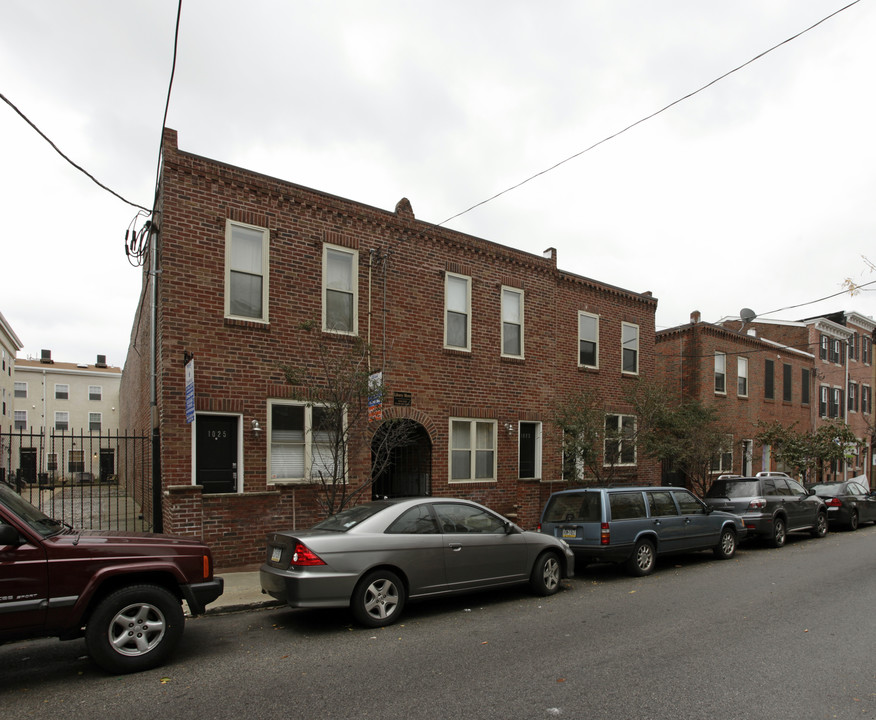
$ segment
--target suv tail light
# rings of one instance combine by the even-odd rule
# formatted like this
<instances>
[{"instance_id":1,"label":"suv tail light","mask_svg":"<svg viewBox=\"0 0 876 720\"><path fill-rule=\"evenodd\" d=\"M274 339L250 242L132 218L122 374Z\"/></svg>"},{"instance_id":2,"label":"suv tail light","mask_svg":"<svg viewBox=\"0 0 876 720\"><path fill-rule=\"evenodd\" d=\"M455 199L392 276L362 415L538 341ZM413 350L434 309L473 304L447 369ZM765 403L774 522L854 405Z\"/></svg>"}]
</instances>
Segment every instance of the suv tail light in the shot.
<instances>
[{"instance_id":1,"label":"suv tail light","mask_svg":"<svg viewBox=\"0 0 876 720\"><path fill-rule=\"evenodd\" d=\"M301 567L325 565L326 563L308 548L303 544L299 542L296 546L290 562L290 567Z\"/></svg>"},{"instance_id":2,"label":"suv tail light","mask_svg":"<svg viewBox=\"0 0 876 720\"><path fill-rule=\"evenodd\" d=\"M760 497L756 497L751 500L748 507L749 510L755 510L762 509L766 508L767 504L765 498Z\"/></svg>"},{"instance_id":3,"label":"suv tail light","mask_svg":"<svg viewBox=\"0 0 876 720\"><path fill-rule=\"evenodd\" d=\"M842 503L839 498L831 498L825 501L826 507L841 507Z\"/></svg>"},{"instance_id":4,"label":"suv tail light","mask_svg":"<svg viewBox=\"0 0 876 720\"><path fill-rule=\"evenodd\" d=\"M600 542L601 545L610 545L610 529L608 523L601 523L601 527Z\"/></svg>"}]
</instances>

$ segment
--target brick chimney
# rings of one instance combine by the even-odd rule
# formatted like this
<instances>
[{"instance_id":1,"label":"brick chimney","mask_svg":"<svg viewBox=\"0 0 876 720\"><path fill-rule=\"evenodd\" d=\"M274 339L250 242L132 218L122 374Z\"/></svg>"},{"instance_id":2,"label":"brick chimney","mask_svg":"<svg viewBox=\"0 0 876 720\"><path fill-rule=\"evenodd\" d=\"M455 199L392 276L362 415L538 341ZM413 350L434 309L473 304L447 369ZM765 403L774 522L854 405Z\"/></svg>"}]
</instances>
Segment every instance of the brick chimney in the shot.
<instances>
[{"instance_id":1,"label":"brick chimney","mask_svg":"<svg viewBox=\"0 0 876 720\"><path fill-rule=\"evenodd\" d=\"M690 320L691 324L695 324L699 323L701 319L701 315L700 311L696 310L690 313Z\"/></svg>"}]
</instances>

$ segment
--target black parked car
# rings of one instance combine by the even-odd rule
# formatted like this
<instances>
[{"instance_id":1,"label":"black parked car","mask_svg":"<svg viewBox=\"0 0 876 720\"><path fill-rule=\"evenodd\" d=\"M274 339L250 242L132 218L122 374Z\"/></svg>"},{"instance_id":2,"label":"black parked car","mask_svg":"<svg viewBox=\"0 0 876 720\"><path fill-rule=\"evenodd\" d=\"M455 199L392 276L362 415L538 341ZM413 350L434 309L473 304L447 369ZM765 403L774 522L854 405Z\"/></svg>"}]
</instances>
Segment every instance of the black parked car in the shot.
<instances>
[{"instance_id":1,"label":"black parked car","mask_svg":"<svg viewBox=\"0 0 876 720\"><path fill-rule=\"evenodd\" d=\"M829 522L845 525L850 530L856 530L860 522L876 522L876 493L867 491L861 484L855 481L842 481L844 482L821 483L809 486L809 492L823 500L827 508Z\"/></svg>"},{"instance_id":2,"label":"black parked car","mask_svg":"<svg viewBox=\"0 0 876 720\"><path fill-rule=\"evenodd\" d=\"M828 515L825 503L816 495L809 494L803 486L784 473L758 473L756 477L724 476L714 481L703 500L714 509L735 513L741 516L749 536L758 536L766 539L775 547L783 547L788 532L809 531L815 537L824 537L828 529Z\"/></svg>"}]
</instances>

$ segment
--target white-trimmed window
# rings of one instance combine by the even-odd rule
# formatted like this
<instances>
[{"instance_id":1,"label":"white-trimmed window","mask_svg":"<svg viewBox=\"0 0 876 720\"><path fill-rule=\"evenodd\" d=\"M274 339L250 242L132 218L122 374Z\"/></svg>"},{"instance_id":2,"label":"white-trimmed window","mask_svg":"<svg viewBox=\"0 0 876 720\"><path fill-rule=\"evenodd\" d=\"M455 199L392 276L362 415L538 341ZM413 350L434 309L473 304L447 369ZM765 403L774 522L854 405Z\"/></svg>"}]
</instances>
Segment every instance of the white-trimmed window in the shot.
<instances>
[{"instance_id":1,"label":"white-trimmed window","mask_svg":"<svg viewBox=\"0 0 876 720\"><path fill-rule=\"evenodd\" d=\"M733 456L732 452L733 440L732 436L726 436L724 443L724 447L712 458L710 465L710 472L715 474L726 473L732 473L733 469Z\"/></svg>"},{"instance_id":2,"label":"white-trimmed window","mask_svg":"<svg viewBox=\"0 0 876 720\"><path fill-rule=\"evenodd\" d=\"M638 374L639 368L638 364L639 354L639 326L634 324L626 323L622 323L622 373Z\"/></svg>"},{"instance_id":3,"label":"white-trimmed window","mask_svg":"<svg viewBox=\"0 0 876 720\"><path fill-rule=\"evenodd\" d=\"M67 471L72 473L75 472L85 472L85 452L81 449L72 449L68 451L68 466Z\"/></svg>"},{"instance_id":4,"label":"white-trimmed window","mask_svg":"<svg viewBox=\"0 0 876 720\"><path fill-rule=\"evenodd\" d=\"M14 398L28 398L28 386L27 382L15 381L14 384Z\"/></svg>"},{"instance_id":5,"label":"white-trimmed window","mask_svg":"<svg viewBox=\"0 0 876 720\"><path fill-rule=\"evenodd\" d=\"M335 433L330 428L331 414L325 407L281 401L269 401L269 428L270 458L269 477L272 482L294 481L305 482L322 478L328 482L335 477L334 450Z\"/></svg>"},{"instance_id":6,"label":"white-trimmed window","mask_svg":"<svg viewBox=\"0 0 876 720\"><path fill-rule=\"evenodd\" d=\"M89 432L101 432L102 428L102 413L98 412L89 412L88 416L89 424Z\"/></svg>"},{"instance_id":7,"label":"white-trimmed window","mask_svg":"<svg viewBox=\"0 0 876 720\"><path fill-rule=\"evenodd\" d=\"M578 315L578 366L599 368L599 316L579 310Z\"/></svg>"},{"instance_id":8,"label":"white-trimmed window","mask_svg":"<svg viewBox=\"0 0 876 720\"><path fill-rule=\"evenodd\" d=\"M229 317L268 322L269 229L228 220L226 224L225 251L225 315Z\"/></svg>"},{"instance_id":9,"label":"white-trimmed window","mask_svg":"<svg viewBox=\"0 0 876 720\"><path fill-rule=\"evenodd\" d=\"M14 430L27 430L27 411L15 410L14 413Z\"/></svg>"},{"instance_id":10,"label":"white-trimmed window","mask_svg":"<svg viewBox=\"0 0 876 720\"><path fill-rule=\"evenodd\" d=\"M524 294L523 290L507 287L502 287L501 294L501 303L502 325L501 331L502 355L512 357L524 357Z\"/></svg>"},{"instance_id":11,"label":"white-trimmed window","mask_svg":"<svg viewBox=\"0 0 876 720\"><path fill-rule=\"evenodd\" d=\"M323 331L355 335L358 331L358 251L343 247L325 244L323 248L323 304L322 317Z\"/></svg>"},{"instance_id":12,"label":"white-trimmed window","mask_svg":"<svg viewBox=\"0 0 876 720\"><path fill-rule=\"evenodd\" d=\"M445 334L444 343L445 347L461 350L471 350L471 277L448 272L445 275Z\"/></svg>"},{"instance_id":13,"label":"white-trimmed window","mask_svg":"<svg viewBox=\"0 0 876 720\"><path fill-rule=\"evenodd\" d=\"M473 420L457 418L450 418L450 481L496 481L496 454L497 422L493 420Z\"/></svg>"},{"instance_id":14,"label":"white-trimmed window","mask_svg":"<svg viewBox=\"0 0 876 720\"><path fill-rule=\"evenodd\" d=\"M63 431L69 430L69 412L63 411L55 411L55 429Z\"/></svg>"},{"instance_id":15,"label":"white-trimmed window","mask_svg":"<svg viewBox=\"0 0 876 720\"><path fill-rule=\"evenodd\" d=\"M859 407L859 401L858 384L850 379L849 382L847 396L847 409L851 412L857 412Z\"/></svg>"},{"instance_id":16,"label":"white-trimmed window","mask_svg":"<svg viewBox=\"0 0 876 720\"><path fill-rule=\"evenodd\" d=\"M541 477L542 437L542 424L538 422L521 422L519 424L518 466L520 479L535 479Z\"/></svg>"},{"instance_id":17,"label":"white-trimmed window","mask_svg":"<svg viewBox=\"0 0 876 720\"><path fill-rule=\"evenodd\" d=\"M636 417L631 415L609 414L605 418L605 435L603 464L608 465L636 465L636 444L635 440L636 428Z\"/></svg>"},{"instance_id":18,"label":"white-trimmed window","mask_svg":"<svg viewBox=\"0 0 876 720\"><path fill-rule=\"evenodd\" d=\"M714 392L717 394L726 394L726 353L715 350L714 357Z\"/></svg>"},{"instance_id":19,"label":"white-trimmed window","mask_svg":"<svg viewBox=\"0 0 876 720\"><path fill-rule=\"evenodd\" d=\"M872 411L872 404L871 387L868 385L861 385L861 412L869 415Z\"/></svg>"},{"instance_id":20,"label":"white-trimmed window","mask_svg":"<svg viewBox=\"0 0 876 720\"><path fill-rule=\"evenodd\" d=\"M737 395L740 397L748 397L748 359L744 357L737 357Z\"/></svg>"},{"instance_id":21,"label":"white-trimmed window","mask_svg":"<svg viewBox=\"0 0 876 720\"><path fill-rule=\"evenodd\" d=\"M61 399L65 400L69 398L69 384L55 384L55 399Z\"/></svg>"},{"instance_id":22,"label":"white-trimmed window","mask_svg":"<svg viewBox=\"0 0 876 720\"><path fill-rule=\"evenodd\" d=\"M47 457L46 470L51 473L57 472L58 468L58 454L55 452L48 452Z\"/></svg>"},{"instance_id":23,"label":"white-trimmed window","mask_svg":"<svg viewBox=\"0 0 876 720\"><path fill-rule=\"evenodd\" d=\"M88 389L88 397L90 401L102 401L102 386L90 385Z\"/></svg>"}]
</instances>

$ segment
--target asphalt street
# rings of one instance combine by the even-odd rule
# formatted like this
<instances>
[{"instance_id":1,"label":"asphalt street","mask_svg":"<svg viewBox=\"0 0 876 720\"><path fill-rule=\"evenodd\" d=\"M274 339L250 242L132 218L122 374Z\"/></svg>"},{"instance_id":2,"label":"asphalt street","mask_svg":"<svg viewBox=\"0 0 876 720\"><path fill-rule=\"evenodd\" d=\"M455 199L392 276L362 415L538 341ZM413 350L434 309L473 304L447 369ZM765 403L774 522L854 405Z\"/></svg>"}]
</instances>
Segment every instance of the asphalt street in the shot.
<instances>
[{"instance_id":1,"label":"asphalt street","mask_svg":"<svg viewBox=\"0 0 876 720\"><path fill-rule=\"evenodd\" d=\"M30 641L0 647L0 704L9 718L147 718L193 716L212 718L467 718L694 719L709 718L822 720L876 717L876 667L872 655L876 634L872 605L876 592L876 527L830 534L822 540L793 535L786 547L776 550L749 543L731 561L718 561L708 552L664 560L650 578L630 578L614 566L589 566L553 598L534 597L525 588L409 605L400 624L376 631L353 626L346 611L307 611L273 607L211 615L188 621L181 648L168 666L136 675L115 678L101 672L86 658L82 642Z\"/></svg>"}]
</instances>

